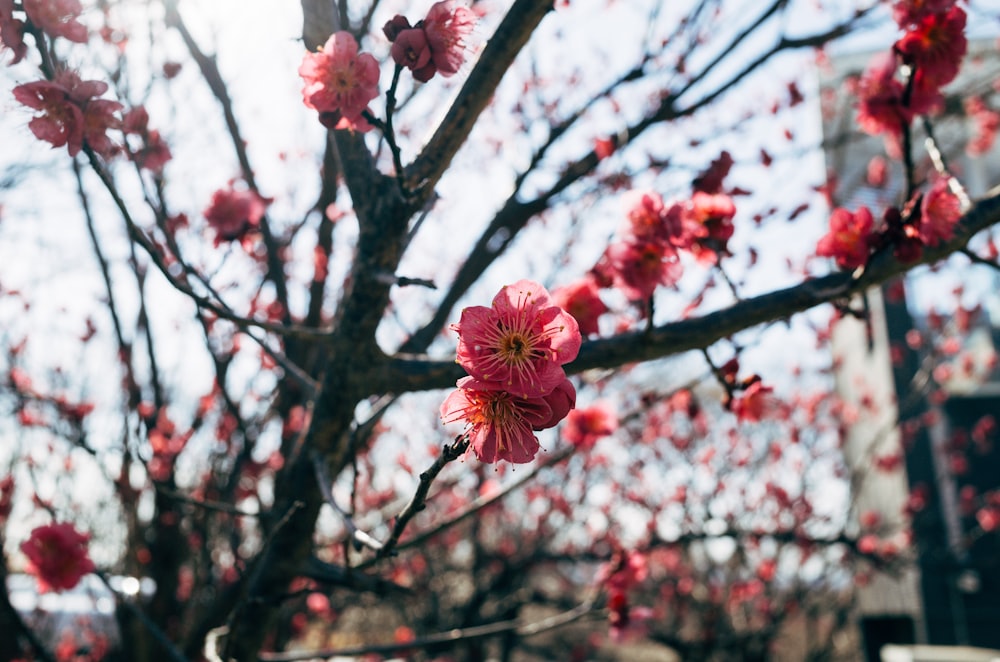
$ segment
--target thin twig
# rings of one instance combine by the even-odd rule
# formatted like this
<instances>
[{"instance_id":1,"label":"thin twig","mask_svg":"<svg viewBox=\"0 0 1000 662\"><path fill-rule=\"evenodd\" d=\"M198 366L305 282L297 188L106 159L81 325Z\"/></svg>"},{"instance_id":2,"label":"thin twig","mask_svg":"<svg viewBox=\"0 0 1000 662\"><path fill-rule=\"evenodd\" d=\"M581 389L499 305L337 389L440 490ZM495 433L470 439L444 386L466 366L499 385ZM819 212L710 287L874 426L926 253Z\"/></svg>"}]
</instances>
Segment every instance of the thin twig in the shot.
<instances>
[{"instance_id":1,"label":"thin twig","mask_svg":"<svg viewBox=\"0 0 1000 662\"><path fill-rule=\"evenodd\" d=\"M576 621L596 611L594 600L589 599L571 610L543 619L534 623L524 624L516 620L505 621L479 626L451 630L402 643L366 645L351 648L329 649L313 651L298 651L286 653L264 653L259 656L260 662L293 662L317 658L330 658L338 656L360 656L368 654L390 654L396 652L471 641L508 633L513 633L522 637L528 637L555 629Z\"/></svg>"},{"instance_id":2,"label":"thin twig","mask_svg":"<svg viewBox=\"0 0 1000 662\"><path fill-rule=\"evenodd\" d=\"M401 536L409 522L416 514L425 508L425 502L431 485L436 477L447 464L461 456L468 448L470 440L467 434L456 436L454 443L443 447L442 452L435 461L430 468L420 474L418 487L413 497L403 510L397 517L390 536L378 552L377 558L381 559L392 554Z\"/></svg>"},{"instance_id":3,"label":"thin twig","mask_svg":"<svg viewBox=\"0 0 1000 662\"><path fill-rule=\"evenodd\" d=\"M95 572L98 577L110 592L114 595L116 603L138 619L167 654L169 659L175 662L189 662L188 658L179 650L164 631L142 610L123 596L112 587L106 575L102 572Z\"/></svg>"},{"instance_id":4,"label":"thin twig","mask_svg":"<svg viewBox=\"0 0 1000 662\"><path fill-rule=\"evenodd\" d=\"M504 498L527 483L542 471L555 465L572 455L577 449L573 446L567 446L552 455L546 462L538 464L515 480L506 485L501 489L488 495L477 498L462 511L424 531L409 538L405 541L396 545L395 550L398 551L419 546L429 539L473 516L485 508ZM367 563L357 566L362 569L371 564Z\"/></svg>"}]
</instances>

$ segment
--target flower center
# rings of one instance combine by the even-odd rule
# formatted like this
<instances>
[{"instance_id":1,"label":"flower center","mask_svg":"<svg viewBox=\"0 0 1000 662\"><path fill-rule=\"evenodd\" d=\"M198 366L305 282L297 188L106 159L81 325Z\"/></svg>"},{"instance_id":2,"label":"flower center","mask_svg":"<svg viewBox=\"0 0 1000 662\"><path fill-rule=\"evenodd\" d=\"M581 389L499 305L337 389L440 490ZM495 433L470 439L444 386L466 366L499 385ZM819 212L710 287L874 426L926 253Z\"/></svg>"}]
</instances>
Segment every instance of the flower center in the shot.
<instances>
[{"instance_id":1,"label":"flower center","mask_svg":"<svg viewBox=\"0 0 1000 662\"><path fill-rule=\"evenodd\" d=\"M529 359L532 353L532 344L530 340L519 333L510 333L501 338L499 351L505 363L509 365L522 362Z\"/></svg>"}]
</instances>

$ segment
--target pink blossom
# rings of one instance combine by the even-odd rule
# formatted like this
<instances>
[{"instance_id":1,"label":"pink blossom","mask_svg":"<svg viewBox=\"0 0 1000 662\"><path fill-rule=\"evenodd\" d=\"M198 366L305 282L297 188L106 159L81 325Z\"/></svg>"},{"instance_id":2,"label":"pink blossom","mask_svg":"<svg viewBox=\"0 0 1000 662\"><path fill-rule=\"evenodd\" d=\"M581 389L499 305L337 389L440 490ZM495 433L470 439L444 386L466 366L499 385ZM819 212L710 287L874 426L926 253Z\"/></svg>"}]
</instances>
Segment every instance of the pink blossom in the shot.
<instances>
[{"instance_id":1,"label":"pink blossom","mask_svg":"<svg viewBox=\"0 0 1000 662\"><path fill-rule=\"evenodd\" d=\"M895 55L890 52L885 52L873 57L860 79L857 92L859 100L857 121L862 130L872 135L887 133L891 135L899 135L904 127L912 120L912 111L902 104L904 88L901 82L896 78L897 64Z\"/></svg>"},{"instance_id":2,"label":"pink blossom","mask_svg":"<svg viewBox=\"0 0 1000 662\"><path fill-rule=\"evenodd\" d=\"M940 176L934 183L930 191L922 199L919 232L920 240L927 246L935 246L952 238L955 226L962 215L958 198L949 189L948 179Z\"/></svg>"},{"instance_id":3,"label":"pink blossom","mask_svg":"<svg viewBox=\"0 0 1000 662\"><path fill-rule=\"evenodd\" d=\"M29 538L19 548L27 556L29 563L28 571L37 577L41 591L54 590L58 591L71 589L77 585L83 576L93 571L95 567L88 555L87 545L89 537L76 531L71 523L58 523L37 527L32 531Z\"/></svg>"},{"instance_id":4,"label":"pink blossom","mask_svg":"<svg viewBox=\"0 0 1000 662\"><path fill-rule=\"evenodd\" d=\"M4 48L9 48L13 53L12 65L21 61L27 52L27 45L23 40L24 22L13 17L14 4L13 0L0 0L0 52Z\"/></svg>"},{"instance_id":5,"label":"pink blossom","mask_svg":"<svg viewBox=\"0 0 1000 662\"><path fill-rule=\"evenodd\" d=\"M966 146L966 153L972 156L981 156L989 152L995 142L1000 126L1000 113L989 108L980 97L972 97L964 102L966 115L974 124L973 136Z\"/></svg>"},{"instance_id":6,"label":"pink blossom","mask_svg":"<svg viewBox=\"0 0 1000 662\"><path fill-rule=\"evenodd\" d=\"M600 298L597 284L593 278L585 277L573 283L555 290L552 294L553 303L566 311L577 320L581 334L588 335L600 333L598 322L601 315L608 312L608 308Z\"/></svg>"},{"instance_id":7,"label":"pink blossom","mask_svg":"<svg viewBox=\"0 0 1000 662\"><path fill-rule=\"evenodd\" d=\"M565 380L563 365L575 359L581 344L581 337L577 320L553 303L549 294L540 284L525 279L503 287L493 300L491 309L481 306L468 307L462 311L460 322L452 327L459 335L457 360L469 374L481 381L498 383L503 388L524 398L538 397L550 392Z\"/></svg>"},{"instance_id":8,"label":"pink blossom","mask_svg":"<svg viewBox=\"0 0 1000 662\"><path fill-rule=\"evenodd\" d=\"M892 10L894 19L901 29L918 23L929 16L947 12L955 5L956 0L896 0L893 4Z\"/></svg>"},{"instance_id":9,"label":"pink blossom","mask_svg":"<svg viewBox=\"0 0 1000 662\"><path fill-rule=\"evenodd\" d=\"M203 215L216 233L215 244L218 245L224 241L240 240L251 230L257 227L271 200L260 196L256 192L249 190L236 190L231 185L225 189L220 189L215 192L208 207L204 210Z\"/></svg>"},{"instance_id":10,"label":"pink blossom","mask_svg":"<svg viewBox=\"0 0 1000 662\"><path fill-rule=\"evenodd\" d=\"M734 233L733 219L736 213L735 204L730 196L722 193L712 194L696 191L684 209L684 235L693 241L691 248L700 260L715 263L720 255L728 254L727 243Z\"/></svg>"},{"instance_id":11,"label":"pink blossom","mask_svg":"<svg viewBox=\"0 0 1000 662\"><path fill-rule=\"evenodd\" d=\"M740 421L751 422L758 422L770 414L775 413L778 408L778 403L773 393L773 388L765 386L758 380L745 389L743 393L732 402L732 410Z\"/></svg>"},{"instance_id":12,"label":"pink blossom","mask_svg":"<svg viewBox=\"0 0 1000 662\"><path fill-rule=\"evenodd\" d=\"M422 69L431 63L431 53L424 30L417 28L411 28L400 31L393 42L390 53L393 59L398 65L406 67L415 72Z\"/></svg>"},{"instance_id":13,"label":"pink blossom","mask_svg":"<svg viewBox=\"0 0 1000 662\"><path fill-rule=\"evenodd\" d=\"M464 62L465 54L465 39L473 30L476 18L472 10L457 3L453 0L443 0L432 5L422 24L436 70L443 76L448 77L456 73Z\"/></svg>"},{"instance_id":14,"label":"pink blossom","mask_svg":"<svg viewBox=\"0 0 1000 662\"><path fill-rule=\"evenodd\" d=\"M88 39L88 33L86 27L77 20L82 12L82 6L79 0L23 0L23 7L30 21L36 26L52 37L62 37L77 43L86 43Z\"/></svg>"},{"instance_id":15,"label":"pink blossom","mask_svg":"<svg viewBox=\"0 0 1000 662\"><path fill-rule=\"evenodd\" d=\"M107 90L107 84L101 81L81 80L74 71L62 71L51 81L42 80L20 85L13 89L14 97L23 105L41 112L29 122L29 127L38 139L51 143L55 147L66 145L71 156L75 156L85 143L106 158L118 150L107 135L107 130L122 126L115 114L123 108L118 102L97 98Z\"/></svg>"},{"instance_id":16,"label":"pink blossom","mask_svg":"<svg viewBox=\"0 0 1000 662\"><path fill-rule=\"evenodd\" d=\"M837 265L845 269L853 269L866 263L870 250L870 241L874 226L874 220L868 208L863 206L853 213L843 208L835 209L830 218L830 231L817 243L817 255L835 258Z\"/></svg>"},{"instance_id":17,"label":"pink blossom","mask_svg":"<svg viewBox=\"0 0 1000 662\"><path fill-rule=\"evenodd\" d=\"M539 449L539 444L534 432L552 426L553 409L543 397L520 398L505 390L495 382L478 381L471 377L465 377L457 383L458 388L447 397L441 406L440 415L444 423L463 422L467 425L471 448L481 461L491 463L502 460L518 463L531 462Z\"/></svg>"},{"instance_id":18,"label":"pink blossom","mask_svg":"<svg viewBox=\"0 0 1000 662\"><path fill-rule=\"evenodd\" d=\"M618 419L617 415L611 406L604 402L597 402L587 408L573 410L567 415L566 422L562 429L562 434L565 439L576 447L586 450L592 448L598 440L614 432L618 426Z\"/></svg>"},{"instance_id":19,"label":"pink blossom","mask_svg":"<svg viewBox=\"0 0 1000 662\"><path fill-rule=\"evenodd\" d=\"M652 240L628 241L617 242L608 247L605 256L616 287L622 291L632 301L648 299L659 285L673 285L680 279L683 270L676 251L673 247L666 243Z\"/></svg>"},{"instance_id":20,"label":"pink blossom","mask_svg":"<svg viewBox=\"0 0 1000 662\"><path fill-rule=\"evenodd\" d=\"M906 62L913 65L927 77L928 82L938 86L945 85L956 77L967 48L967 40L964 33L966 25L966 14L960 7L954 6L945 13L934 13L925 16L895 44L895 50L901 54Z\"/></svg>"},{"instance_id":21,"label":"pink blossom","mask_svg":"<svg viewBox=\"0 0 1000 662\"><path fill-rule=\"evenodd\" d=\"M367 108L368 103L378 95L379 67L374 57L367 53L358 54L358 46L353 36L344 30L333 34L317 53L306 53L298 71L304 82L303 97L305 105L322 113L336 113L345 120L345 124L364 130L368 123L361 123L363 113Z\"/></svg>"}]
</instances>

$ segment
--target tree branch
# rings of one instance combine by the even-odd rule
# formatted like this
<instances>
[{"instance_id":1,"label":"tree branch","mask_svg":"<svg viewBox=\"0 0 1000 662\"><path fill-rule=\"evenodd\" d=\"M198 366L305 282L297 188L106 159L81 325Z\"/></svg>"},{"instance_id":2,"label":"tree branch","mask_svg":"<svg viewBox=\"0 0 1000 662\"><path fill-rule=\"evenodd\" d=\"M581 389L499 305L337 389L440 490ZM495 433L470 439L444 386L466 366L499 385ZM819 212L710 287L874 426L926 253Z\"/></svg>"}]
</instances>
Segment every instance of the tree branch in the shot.
<instances>
[{"instance_id":1,"label":"tree branch","mask_svg":"<svg viewBox=\"0 0 1000 662\"><path fill-rule=\"evenodd\" d=\"M285 653L264 653L259 656L260 662L293 662L317 658L329 658L339 656L360 656L368 654L388 654L401 651L453 644L481 639L507 633L513 633L522 637L528 637L558 628L578 620L595 611L594 600L588 600L573 609L533 623L525 624L515 620L498 622L486 625L452 630L403 643L372 645L347 648Z\"/></svg>"},{"instance_id":2,"label":"tree branch","mask_svg":"<svg viewBox=\"0 0 1000 662\"><path fill-rule=\"evenodd\" d=\"M516 0L484 49L479 59L449 110L429 142L406 171L407 189L414 191L423 188L418 198L422 201L432 194L434 186L449 166L454 156L465 142L478 118L489 102L504 75L546 13L553 9L552 0Z\"/></svg>"},{"instance_id":3,"label":"tree branch","mask_svg":"<svg viewBox=\"0 0 1000 662\"><path fill-rule=\"evenodd\" d=\"M741 301L727 308L700 317L677 321L653 328L585 342L576 360L565 367L570 374L596 368L614 368L630 363L657 359L690 350L706 348L721 339L763 323L781 320L824 303L843 298L884 282L921 264L931 264L962 250L975 233L1000 222L1000 187L977 203L962 219L952 240L935 247L926 247L919 262L907 264L898 261L887 251L875 255L860 275L841 271L822 277L812 278L793 286ZM432 360L399 354L385 364L372 388L373 392L405 392L450 387L466 373L455 361Z\"/></svg>"}]
</instances>

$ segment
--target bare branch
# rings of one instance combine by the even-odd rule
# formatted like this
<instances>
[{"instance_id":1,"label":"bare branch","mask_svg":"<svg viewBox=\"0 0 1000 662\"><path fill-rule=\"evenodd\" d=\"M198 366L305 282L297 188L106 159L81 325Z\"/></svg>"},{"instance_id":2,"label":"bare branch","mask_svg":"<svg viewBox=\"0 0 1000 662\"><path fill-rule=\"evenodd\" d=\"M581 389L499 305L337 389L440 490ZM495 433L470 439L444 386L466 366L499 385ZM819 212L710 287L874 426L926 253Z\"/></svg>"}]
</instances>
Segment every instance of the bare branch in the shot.
<instances>
[{"instance_id":1,"label":"bare branch","mask_svg":"<svg viewBox=\"0 0 1000 662\"><path fill-rule=\"evenodd\" d=\"M368 654L388 654L402 651L471 641L508 633L513 633L522 637L532 636L561 627L578 620L596 611L593 600L588 600L573 609L533 623L524 624L519 621L505 621L486 625L452 630L403 643L375 645L301 652L279 653L264 653L259 656L260 662L292 662L317 658L329 658L339 656L360 656Z\"/></svg>"},{"instance_id":2,"label":"bare branch","mask_svg":"<svg viewBox=\"0 0 1000 662\"><path fill-rule=\"evenodd\" d=\"M479 59L445 117L422 152L405 171L409 190L423 189L420 197L425 200L450 164L454 156L466 140L478 118L489 102L504 75L546 13L553 9L552 0L516 0L484 49Z\"/></svg>"},{"instance_id":3,"label":"bare branch","mask_svg":"<svg viewBox=\"0 0 1000 662\"><path fill-rule=\"evenodd\" d=\"M874 256L863 272L857 278L851 272L837 272L826 276L809 279L796 285L738 302L727 308L695 318L686 319L645 330L585 342L576 360L567 366L567 372L576 373L595 368L612 368L635 362L657 359L690 350L706 348L721 339L763 323L780 320L822 304L846 297L884 282L921 264L933 264L962 249L976 233L1000 221L1000 189L995 189L966 213L957 228L953 239L936 247L926 247L919 262L906 264L898 261L887 251ZM399 355L384 365L378 383L372 386L374 392L401 392L450 387L464 375L464 370L452 361L434 361L411 356Z\"/></svg>"}]
</instances>

